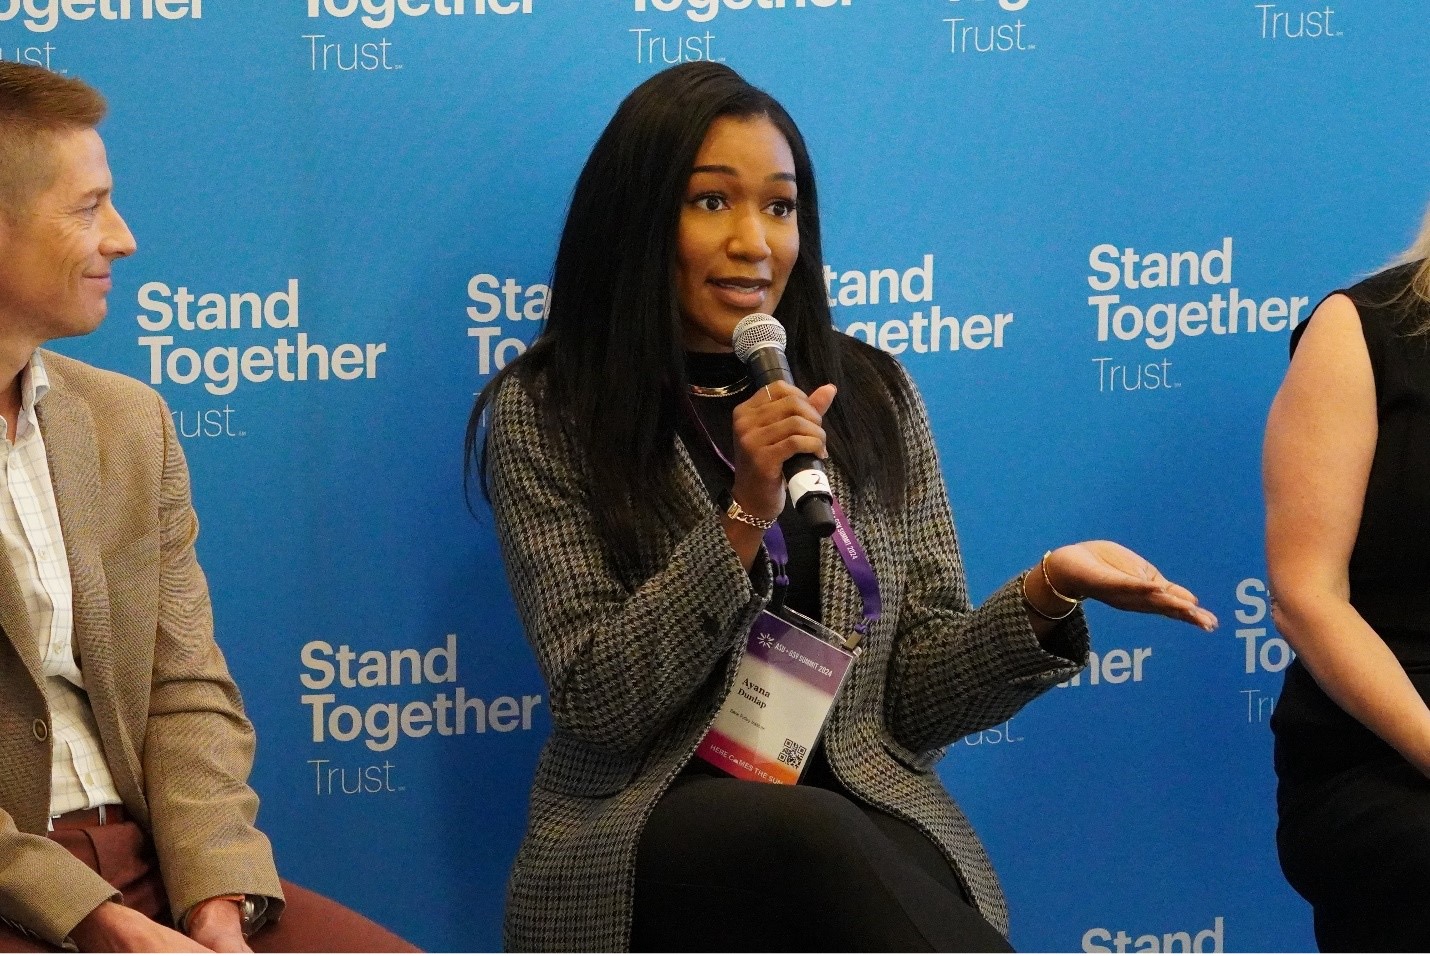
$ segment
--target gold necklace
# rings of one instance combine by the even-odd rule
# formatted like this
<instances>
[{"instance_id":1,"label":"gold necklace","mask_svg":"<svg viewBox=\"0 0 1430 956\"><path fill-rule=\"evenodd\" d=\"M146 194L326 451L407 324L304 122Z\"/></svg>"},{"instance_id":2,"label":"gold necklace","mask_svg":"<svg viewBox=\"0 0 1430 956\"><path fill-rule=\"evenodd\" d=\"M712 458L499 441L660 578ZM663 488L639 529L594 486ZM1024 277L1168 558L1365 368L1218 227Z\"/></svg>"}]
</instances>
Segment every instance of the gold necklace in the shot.
<instances>
[{"instance_id":1,"label":"gold necklace","mask_svg":"<svg viewBox=\"0 0 1430 956\"><path fill-rule=\"evenodd\" d=\"M750 379L746 376L735 382L725 386L711 387L690 384L690 391L693 396L704 398L722 398L740 394L748 387Z\"/></svg>"}]
</instances>

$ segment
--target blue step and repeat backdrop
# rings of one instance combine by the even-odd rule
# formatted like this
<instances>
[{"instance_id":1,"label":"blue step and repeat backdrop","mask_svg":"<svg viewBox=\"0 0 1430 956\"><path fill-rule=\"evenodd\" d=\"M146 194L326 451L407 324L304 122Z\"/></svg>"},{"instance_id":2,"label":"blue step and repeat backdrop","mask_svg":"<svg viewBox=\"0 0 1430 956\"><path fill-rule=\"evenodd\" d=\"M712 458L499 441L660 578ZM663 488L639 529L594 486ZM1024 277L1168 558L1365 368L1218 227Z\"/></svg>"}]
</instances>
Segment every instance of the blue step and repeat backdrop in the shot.
<instances>
[{"instance_id":1,"label":"blue step and repeat backdrop","mask_svg":"<svg viewBox=\"0 0 1430 956\"><path fill-rule=\"evenodd\" d=\"M169 400L190 461L220 636L261 737L254 781L283 874L353 905L430 949L497 949L505 875L520 835L534 759L550 724L544 687L518 628L485 506L469 515L461 490L461 438L472 395L539 330L563 207L584 157L623 94L665 65L704 57L728 62L783 100L809 137L825 198L829 293L840 328L900 356L927 396L977 598L1059 543L1093 536L1124 540L1194 589L1224 622L1217 634L1094 608L1094 666L1008 723L962 740L938 769L986 839L1010 897L1015 945L1044 951L1294 950L1312 947L1309 911L1283 882L1276 864L1269 717L1291 652L1268 620L1258 450L1266 410L1285 366L1288 331L1330 290L1380 266L1409 242L1430 189L1426 10L1414 0L598 0L0 0L0 57L43 64L93 81L113 104L103 132L139 254L120 266L105 326L59 349L150 383Z\"/></svg>"}]
</instances>

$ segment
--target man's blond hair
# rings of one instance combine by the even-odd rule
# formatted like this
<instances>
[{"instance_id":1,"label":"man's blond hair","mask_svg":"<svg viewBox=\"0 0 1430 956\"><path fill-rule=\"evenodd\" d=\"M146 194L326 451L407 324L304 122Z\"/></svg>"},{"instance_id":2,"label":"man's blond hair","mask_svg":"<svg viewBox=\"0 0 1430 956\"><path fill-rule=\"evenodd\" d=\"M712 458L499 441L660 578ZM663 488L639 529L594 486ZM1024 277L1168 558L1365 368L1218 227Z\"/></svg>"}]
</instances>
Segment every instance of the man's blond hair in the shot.
<instances>
[{"instance_id":1,"label":"man's blond hair","mask_svg":"<svg viewBox=\"0 0 1430 956\"><path fill-rule=\"evenodd\" d=\"M107 113L107 103L99 92L84 82L37 66L0 61L0 212L13 222L23 216L31 202L53 182L55 171L52 155L52 140L58 134L95 128Z\"/></svg>"}]
</instances>

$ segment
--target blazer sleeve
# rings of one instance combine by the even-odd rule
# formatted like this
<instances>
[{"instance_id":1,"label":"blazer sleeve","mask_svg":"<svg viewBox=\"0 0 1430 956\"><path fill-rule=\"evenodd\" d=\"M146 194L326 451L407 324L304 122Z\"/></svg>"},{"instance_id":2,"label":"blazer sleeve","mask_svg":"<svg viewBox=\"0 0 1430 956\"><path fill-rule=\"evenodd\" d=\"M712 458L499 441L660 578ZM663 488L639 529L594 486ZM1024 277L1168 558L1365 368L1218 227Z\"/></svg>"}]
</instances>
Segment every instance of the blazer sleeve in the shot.
<instances>
[{"instance_id":1,"label":"blazer sleeve","mask_svg":"<svg viewBox=\"0 0 1430 956\"><path fill-rule=\"evenodd\" d=\"M911 380L907 384L911 409L903 424L909 471L909 489L905 524L908 536L906 592L899 614L886 691L886 722L894 742L910 751L905 755L914 766L932 766L941 748L966 735L1003 722L1040 693L1080 671L1087 661L1088 631L1081 607L1063 624L1052 640L1068 657L1048 652L1033 631L1022 603L1020 577L1007 582L975 610L971 607L954 523L925 408Z\"/></svg>"},{"instance_id":2,"label":"blazer sleeve","mask_svg":"<svg viewBox=\"0 0 1430 956\"><path fill-rule=\"evenodd\" d=\"M0 809L0 921L24 935L67 950L74 950L67 936L77 924L103 902L120 902L122 896L101 877L49 837L19 831L9 813Z\"/></svg>"},{"instance_id":3,"label":"blazer sleeve","mask_svg":"<svg viewBox=\"0 0 1430 956\"><path fill-rule=\"evenodd\" d=\"M691 700L726 655L737 648L771 593L769 560L761 553L751 573L743 568L714 511L699 517L673 548L663 568L634 587L622 582L596 535L580 455L565 434L552 434L526 386L512 375L500 388L492 406L487 448L491 499L509 580L527 636L548 685L550 708L556 728L596 751L626 758L638 753Z\"/></svg>"},{"instance_id":4,"label":"blazer sleeve","mask_svg":"<svg viewBox=\"0 0 1430 956\"><path fill-rule=\"evenodd\" d=\"M277 918L283 901L268 839L254 827L259 799L247 783L255 750L255 735L215 639L209 593L193 547L199 527L191 502L188 469L169 414L159 401L163 431L163 463L159 494L159 602L150 705L143 756L143 769L154 843L175 919L182 917L196 904L213 896L242 893L270 898L266 918Z\"/></svg>"}]
</instances>

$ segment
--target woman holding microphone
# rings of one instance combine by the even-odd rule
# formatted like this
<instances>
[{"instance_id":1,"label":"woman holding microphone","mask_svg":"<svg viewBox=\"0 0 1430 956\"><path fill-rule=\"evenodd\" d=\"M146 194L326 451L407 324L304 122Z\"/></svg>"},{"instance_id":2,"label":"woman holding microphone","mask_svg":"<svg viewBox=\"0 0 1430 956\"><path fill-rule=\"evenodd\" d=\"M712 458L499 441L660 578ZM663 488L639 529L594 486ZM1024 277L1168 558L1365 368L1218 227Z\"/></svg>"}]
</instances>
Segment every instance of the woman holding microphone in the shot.
<instances>
[{"instance_id":1,"label":"woman holding microphone","mask_svg":"<svg viewBox=\"0 0 1430 956\"><path fill-rule=\"evenodd\" d=\"M545 328L529 350L489 383L475 404L466 443L491 499L516 604L548 685L554 726L533 782L529 826L509 882L506 945L517 950L1006 950L1007 909L986 853L932 770L946 745L1007 719L1032 697L1077 672L1087 657L1083 597L1213 627L1215 619L1136 554L1108 541L1059 547L972 609L927 417L913 384L892 358L834 330L826 300L815 179L801 134L780 105L725 66L702 61L655 75L626 98L594 147L576 186L557 255ZM788 502L782 464L799 452L823 458L839 520L838 545L822 543ZM784 330L793 380L755 388L731 346L736 325L750 313L770 313ZM787 644L830 679L817 693L763 685L778 667L761 660ZM739 724L787 719L815 734L790 729L777 762L742 746Z\"/></svg>"}]
</instances>

